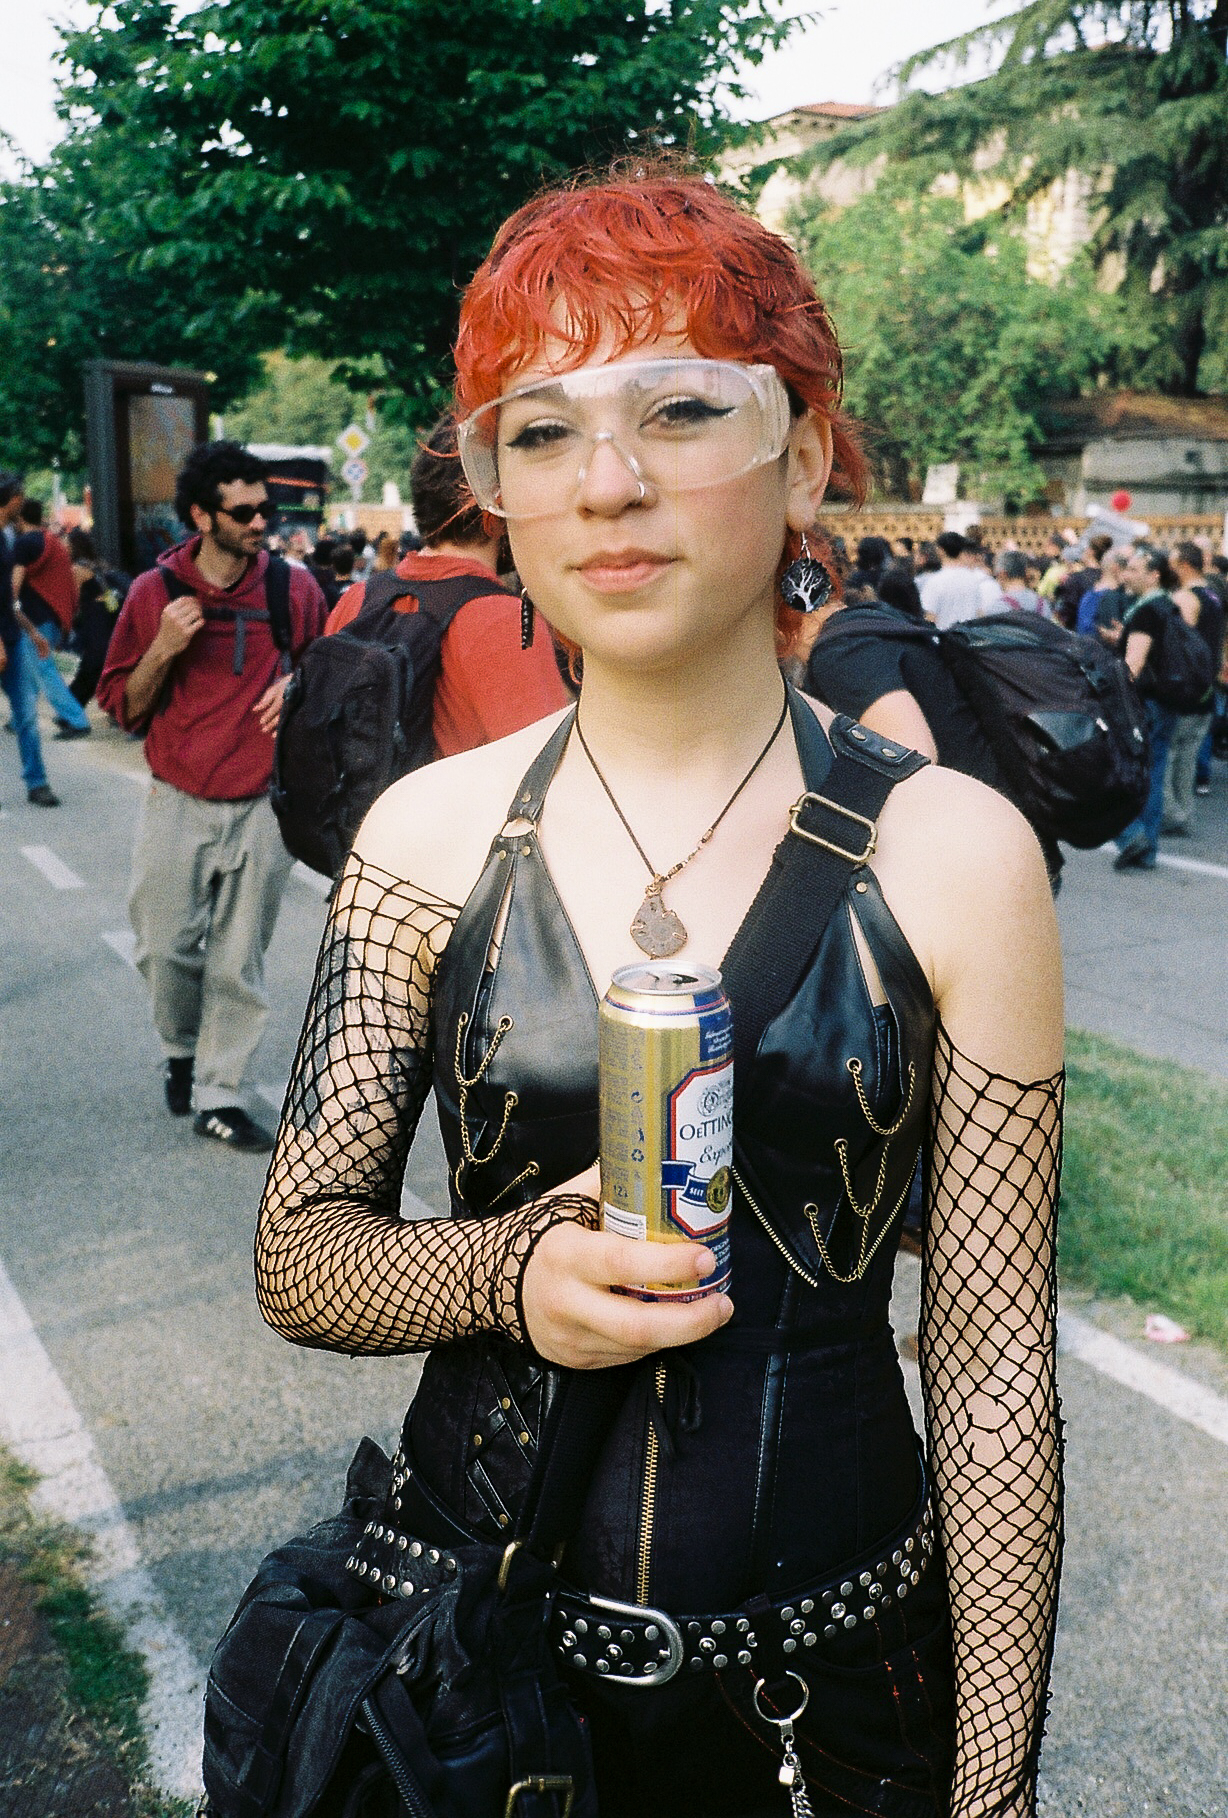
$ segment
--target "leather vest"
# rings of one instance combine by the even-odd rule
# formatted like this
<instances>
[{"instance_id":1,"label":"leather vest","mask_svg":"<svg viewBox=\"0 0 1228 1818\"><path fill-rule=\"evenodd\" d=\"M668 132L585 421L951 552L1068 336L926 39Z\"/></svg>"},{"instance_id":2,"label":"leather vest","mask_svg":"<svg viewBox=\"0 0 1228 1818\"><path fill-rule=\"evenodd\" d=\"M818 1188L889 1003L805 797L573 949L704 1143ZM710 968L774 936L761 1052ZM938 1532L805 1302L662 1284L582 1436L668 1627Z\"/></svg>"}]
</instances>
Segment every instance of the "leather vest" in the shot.
<instances>
[{"instance_id":1,"label":"leather vest","mask_svg":"<svg viewBox=\"0 0 1228 1818\"><path fill-rule=\"evenodd\" d=\"M857 869L792 998L764 1031L748 1083L735 1100L735 1194L731 1213L734 1320L704 1343L645 1360L604 1448L581 1527L568 1550L567 1576L605 1595L677 1609L716 1609L809 1579L872 1545L905 1517L918 1494L917 1446L887 1315L897 1238L925 1126L936 1017L928 982L866 867ZM495 1214L536 1199L598 1158L597 993L537 842L536 824L571 725L565 720L526 776L439 962L433 1003L434 1087L457 1215ZM431 1353L403 1435L406 1457L434 1495L468 1530L494 1540L513 1526L556 1375L528 1347L484 1337L444 1345ZM793 725L807 790L819 790L833 754L812 712L794 698ZM853 934L854 919L873 958L886 1002L877 1004Z\"/></svg>"}]
</instances>

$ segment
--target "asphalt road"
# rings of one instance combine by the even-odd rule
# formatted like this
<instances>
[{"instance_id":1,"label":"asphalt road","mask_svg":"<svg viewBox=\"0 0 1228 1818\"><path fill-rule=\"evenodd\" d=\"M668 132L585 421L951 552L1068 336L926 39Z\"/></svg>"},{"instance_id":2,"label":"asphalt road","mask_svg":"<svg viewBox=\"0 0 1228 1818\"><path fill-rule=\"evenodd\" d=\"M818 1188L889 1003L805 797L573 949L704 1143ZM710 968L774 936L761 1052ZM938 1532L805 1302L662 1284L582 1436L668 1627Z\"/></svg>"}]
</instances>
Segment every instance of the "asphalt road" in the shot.
<instances>
[{"instance_id":1,"label":"asphalt road","mask_svg":"<svg viewBox=\"0 0 1228 1818\"><path fill-rule=\"evenodd\" d=\"M0 1255L90 1431L174 1622L203 1661L262 1553L337 1504L348 1458L363 1432L389 1442L415 1386L411 1360L352 1361L286 1346L260 1323L251 1292L250 1246L264 1163L202 1140L162 1108L159 1056L141 979L128 962L127 871L144 767L138 746L103 728L90 741L47 747L60 810L27 808L11 748L0 757L0 1051ZM1070 1357L1062 1371L1069 1465L1067 1564L1042 1804L1044 1817L1224 1818L1228 1800L1228 1448ZM1101 854L1071 864L1062 909L1080 1024L1131 1037L1137 1046L1215 1067L1224 1027L1222 990L1209 1002L1208 967L1223 967L1228 885L1227 788L1221 768L1199 850L1226 875L1174 870L1149 879L1116 879ZM275 1100L288 1074L324 913L320 893L296 876L287 892L270 964L273 1011L253 1078ZM1149 989L1163 1008L1163 1027L1138 1016L1122 979L1121 942L1152 955ZM407 1183L427 1204L442 1205L442 1158L429 1110ZM906 1262L898 1284L905 1328L916 1280ZM1218 1360L1207 1357L1201 1368L1224 1391ZM1202 1028L1207 1058L1189 1047Z\"/></svg>"}]
</instances>

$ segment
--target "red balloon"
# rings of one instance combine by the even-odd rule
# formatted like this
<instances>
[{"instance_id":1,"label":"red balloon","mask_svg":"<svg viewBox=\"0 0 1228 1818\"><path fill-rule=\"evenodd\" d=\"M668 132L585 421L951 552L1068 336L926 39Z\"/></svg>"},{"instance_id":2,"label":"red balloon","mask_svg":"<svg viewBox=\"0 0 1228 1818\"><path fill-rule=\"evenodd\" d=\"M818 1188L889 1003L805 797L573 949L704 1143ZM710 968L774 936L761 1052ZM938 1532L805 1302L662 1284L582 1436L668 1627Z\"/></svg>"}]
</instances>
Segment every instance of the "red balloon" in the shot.
<instances>
[{"instance_id":1,"label":"red balloon","mask_svg":"<svg viewBox=\"0 0 1228 1818\"><path fill-rule=\"evenodd\" d=\"M1115 512L1126 512L1132 504L1132 496L1129 491L1123 489L1115 492L1111 497L1110 504Z\"/></svg>"}]
</instances>

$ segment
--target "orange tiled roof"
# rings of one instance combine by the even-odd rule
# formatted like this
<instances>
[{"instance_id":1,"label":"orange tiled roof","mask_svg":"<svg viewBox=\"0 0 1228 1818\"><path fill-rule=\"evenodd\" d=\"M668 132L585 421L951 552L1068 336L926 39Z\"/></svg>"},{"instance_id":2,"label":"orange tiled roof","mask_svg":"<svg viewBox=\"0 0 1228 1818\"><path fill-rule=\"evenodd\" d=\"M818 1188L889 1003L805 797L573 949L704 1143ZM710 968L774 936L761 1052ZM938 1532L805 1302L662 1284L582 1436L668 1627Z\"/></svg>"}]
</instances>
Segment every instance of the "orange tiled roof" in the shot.
<instances>
[{"instance_id":1,"label":"orange tiled roof","mask_svg":"<svg viewBox=\"0 0 1228 1818\"><path fill-rule=\"evenodd\" d=\"M856 120L869 117L890 110L884 107L871 104L858 104L833 101L807 103L786 111L810 114L827 118L846 120Z\"/></svg>"},{"instance_id":2,"label":"orange tiled roof","mask_svg":"<svg viewBox=\"0 0 1228 1818\"><path fill-rule=\"evenodd\" d=\"M1098 393L1077 399L1047 401L1039 408L1047 445L1053 450L1063 446L1078 447L1094 439L1182 439L1228 441L1228 395L1191 398L1123 391Z\"/></svg>"}]
</instances>

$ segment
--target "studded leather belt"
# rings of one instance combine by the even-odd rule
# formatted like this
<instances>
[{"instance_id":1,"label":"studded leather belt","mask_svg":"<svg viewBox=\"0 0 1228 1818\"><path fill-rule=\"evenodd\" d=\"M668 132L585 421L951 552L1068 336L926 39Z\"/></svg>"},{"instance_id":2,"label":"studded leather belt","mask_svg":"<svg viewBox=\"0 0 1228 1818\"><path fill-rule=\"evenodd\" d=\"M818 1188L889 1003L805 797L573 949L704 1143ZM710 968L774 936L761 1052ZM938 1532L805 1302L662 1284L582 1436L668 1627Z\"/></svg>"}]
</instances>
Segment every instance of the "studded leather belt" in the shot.
<instances>
[{"instance_id":1,"label":"studded leather belt","mask_svg":"<svg viewBox=\"0 0 1228 1818\"><path fill-rule=\"evenodd\" d=\"M874 1620L879 1610L909 1597L932 1558L934 1544L932 1511L927 1493L919 1511L902 1532L831 1579L782 1599L755 1598L741 1609L719 1615L673 1616L656 1608L628 1604L563 1588L555 1596L550 1637L564 1665L634 1687L664 1684L682 1670L694 1673L723 1670L733 1665L771 1669L825 1640Z\"/></svg>"},{"instance_id":2,"label":"studded leather belt","mask_svg":"<svg viewBox=\"0 0 1228 1818\"><path fill-rule=\"evenodd\" d=\"M738 1610L712 1615L675 1615L647 1605L633 1605L561 1585L553 1597L550 1636L561 1662L570 1668L631 1686L663 1685L680 1672L721 1671L734 1665L774 1672L826 1640L875 1620L878 1612L908 1597L931 1561L935 1544L929 1488L924 1482L917 1508L897 1534L818 1584L780 1598L755 1597ZM398 1450L384 1519L368 1522L346 1567L384 1597L410 1601L455 1576L459 1566L447 1541L436 1546L417 1538L401 1524L413 1514L401 1502L411 1476ZM452 1523L451 1547L463 1545L467 1536Z\"/></svg>"}]
</instances>

